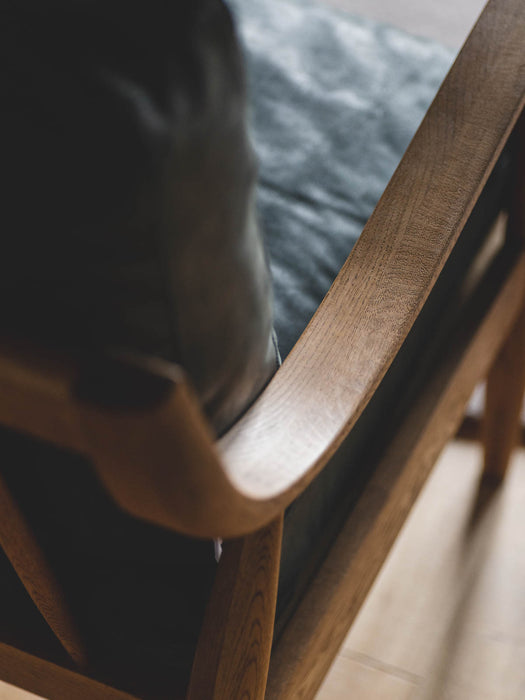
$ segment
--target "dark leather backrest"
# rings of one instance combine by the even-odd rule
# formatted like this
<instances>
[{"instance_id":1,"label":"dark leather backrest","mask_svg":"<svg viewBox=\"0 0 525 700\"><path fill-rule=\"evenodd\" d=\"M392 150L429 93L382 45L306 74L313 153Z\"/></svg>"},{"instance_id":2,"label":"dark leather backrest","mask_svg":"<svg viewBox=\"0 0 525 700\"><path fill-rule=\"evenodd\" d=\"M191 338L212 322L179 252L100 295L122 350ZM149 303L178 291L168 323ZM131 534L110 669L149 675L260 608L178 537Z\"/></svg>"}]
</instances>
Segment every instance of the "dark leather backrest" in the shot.
<instances>
[{"instance_id":1,"label":"dark leather backrest","mask_svg":"<svg viewBox=\"0 0 525 700\"><path fill-rule=\"evenodd\" d=\"M41 1L25 0L8 7L1 31L0 51L7 74L3 86L6 108L1 117L4 180L10 183L2 227L3 237L0 259L1 313L4 324L69 345L120 348L154 354L181 363L187 371L216 430L224 430L262 387L277 365L272 334L271 287L263 244L254 215L255 166L245 127L245 93L243 69L230 17L221 0L162 1L131 3L113 0L53 0Z\"/></svg>"}]
</instances>

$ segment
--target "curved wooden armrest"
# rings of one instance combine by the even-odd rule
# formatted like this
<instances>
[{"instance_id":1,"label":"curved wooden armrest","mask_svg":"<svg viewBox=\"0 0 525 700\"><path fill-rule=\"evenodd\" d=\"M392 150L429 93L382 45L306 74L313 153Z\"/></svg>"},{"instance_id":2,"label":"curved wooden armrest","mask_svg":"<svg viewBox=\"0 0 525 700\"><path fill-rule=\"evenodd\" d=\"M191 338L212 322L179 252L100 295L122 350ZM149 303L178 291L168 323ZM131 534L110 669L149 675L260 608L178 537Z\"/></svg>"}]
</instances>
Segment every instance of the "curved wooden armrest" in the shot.
<instances>
[{"instance_id":1,"label":"curved wooden armrest","mask_svg":"<svg viewBox=\"0 0 525 700\"><path fill-rule=\"evenodd\" d=\"M400 348L428 296L482 190L491 171L525 105L525 16L521 0L490 0L456 60L355 247L319 309L271 384L251 409L218 444L226 472L238 490L255 499L268 499L267 519L289 504L325 465L355 424Z\"/></svg>"},{"instance_id":2,"label":"curved wooden armrest","mask_svg":"<svg viewBox=\"0 0 525 700\"><path fill-rule=\"evenodd\" d=\"M241 420L213 447L200 428L200 454L192 469L165 470L154 479L165 486L155 506L145 509L138 501L131 503L132 511L189 533L204 536L237 536L258 528L281 512L319 473L355 424L400 348L430 292L522 110L525 99L525 20L521 0L490 0L449 73L353 251L302 337L268 387ZM196 410L188 433L199 424ZM160 516L159 501L166 505Z\"/></svg>"},{"instance_id":3,"label":"curved wooden armrest","mask_svg":"<svg viewBox=\"0 0 525 700\"><path fill-rule=\"evenodd\" d=\"M309 325L276 376L244 417L215 445L190 389L175 370L156 365L153 372L170 380L170 393L153 408L121 411L66 399L73 374L68 370L58 370L54 380L37 386L42 402L33 426L28 424L26 407L34 405L35 373L0 367L0 390L4 396L10 392L11 404L0 401L0 419L6 424L83 451L92 457L100 476L117 501L135 515L192 535L233 537L255 530L284 510L325 465L355 424L400 348L428 296L522 110L525 100L525 17L521 0L490 0L454 64L353 251Z\"/></svg>"}]
</instances>

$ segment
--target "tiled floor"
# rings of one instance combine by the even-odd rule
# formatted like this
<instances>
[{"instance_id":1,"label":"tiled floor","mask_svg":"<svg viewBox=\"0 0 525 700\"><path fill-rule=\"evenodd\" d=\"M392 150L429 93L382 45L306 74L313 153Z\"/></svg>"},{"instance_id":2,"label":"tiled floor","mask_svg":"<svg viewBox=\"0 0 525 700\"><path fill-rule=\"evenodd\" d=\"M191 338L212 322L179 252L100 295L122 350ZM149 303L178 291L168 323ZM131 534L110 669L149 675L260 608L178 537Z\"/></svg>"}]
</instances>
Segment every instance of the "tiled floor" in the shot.
<instances>
[{"instance_id":1,"label":"tiled floor","mask_svg":"<svg viewBox=\"0 0 525 700\"><path fill-rule=\"evenodd\" d=\"M447 448L417 503L371 592L318 696L318 700L408 698L416 700L520 700L525 697L525 488L525 450L517 452L505 484L496 492L477 493L482 451L477 444L456 442Z\"/></svg>"},{"instance_id":2,"label":"tiled floor","mask_svg":"<svg viewBox=\"0 0 525 700\"><path fill-rule=\"evenodd\" d=\"M461 46L485 3L484 0L324 0L326 3L351 12L390 23L414 34L435 39L453 48Z\"/></svg>"}]
</instances>

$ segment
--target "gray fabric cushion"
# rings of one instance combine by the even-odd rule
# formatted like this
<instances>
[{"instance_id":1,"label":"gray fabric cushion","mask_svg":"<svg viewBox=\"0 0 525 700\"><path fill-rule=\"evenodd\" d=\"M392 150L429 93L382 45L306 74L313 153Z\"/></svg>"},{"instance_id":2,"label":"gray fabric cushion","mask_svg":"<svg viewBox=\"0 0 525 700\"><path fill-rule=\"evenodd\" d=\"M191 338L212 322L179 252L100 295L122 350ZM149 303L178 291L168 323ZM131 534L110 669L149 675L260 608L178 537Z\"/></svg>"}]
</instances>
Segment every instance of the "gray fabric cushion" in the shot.
<instances>
[{"instance_id":1,"label":"gray fabric cushion","mask_svg":"<svg viewBox=\"0 0 525 700\"><path fill-rule=\"evenodd\" d=\"M344 14L307 0L229 0L244 44L249 80L253 140L260 163L258 195L259 212L270 254L275 296L275 323L282 356L286 356L318 306L352 248L434 96L452 60L452 52L435 43L416 38L394 28Z\"/></svg>"},{"instance_id":2,"label":"gray fabric cushion","mask_svg":"<svg viewBox=\"0 0 525 700\"><path fill-rule=\"evenodd\" d=\"M229 13L220 0L189 0L132 4L119 0L91 0L84 2L25 0L7 5L0 30L4 97L0 124L3 181L11 184L2 211L2 251L0 265L3 331L8 320L19 330L42 333L49 339L82 348L116 346L178 360L188 371L208 414L219 431L229 424L256 394L277 366L272 334L271 286L263 245L254 217L255 167L246 133L244 71Z\"/></svg>"}]
</instances>

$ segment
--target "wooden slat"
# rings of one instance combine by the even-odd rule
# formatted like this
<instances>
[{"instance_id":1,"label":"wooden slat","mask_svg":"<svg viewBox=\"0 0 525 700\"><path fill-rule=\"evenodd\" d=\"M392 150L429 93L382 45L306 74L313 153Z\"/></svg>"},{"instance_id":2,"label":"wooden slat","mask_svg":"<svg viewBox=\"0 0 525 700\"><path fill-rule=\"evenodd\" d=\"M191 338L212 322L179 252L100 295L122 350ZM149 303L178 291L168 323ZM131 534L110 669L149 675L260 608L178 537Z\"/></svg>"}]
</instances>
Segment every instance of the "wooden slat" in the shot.
<instances>
[{"instance_id":1,"label":"wooden slat","mask_svg":"<svg viewBox=\"0 0 525 700\"><path fill-rule=\"evenodd\" d=\"M139 700L137 697L113 688L62 667L28 654L6 644L0 643L0 679L50 700Z\"/></svg>"},{"instance_id":2,"label":"wooden slat","mask_svg":"<svg viewBox=\"0 0 525 700\"><path fill-rule=\"evenodd\" d=\"M235 537L260 528L278 515L322 469L351 430L399 350L433 286L523 108L525 97L525 17L521 0L491 0L451 70L352 253L309 326L263 395L216 447L188 386L174 381L172 394L153 411L120 411L83 406L78 416L71 401L60 406L47 402L51 415L37 418L30 407L31 397L27 390L14 427L32 432L31 420L37 422L40 437L57 437L52 422L61 416L67 425L73 416L68 442L91 455L102 479L119 504L137 516L191 535ZM0 392L10 382L0 361ZM9 421L12 411L0 407L0 418ZM10 392L16 407L17 386Z\"/></svg>"},{"instance_id":3,"label":"wooden slat","mask_svg":"<svg viewBox=\"0 0 525 700\"><path fill-rule=\"evenodd\" d=\"M283 520L282 516L258 532L240 539L227 542L220 563L211 599L208 606L192 671L188 700L230 700L237 699L264 700L272 643L277 594Z\"/></svg>"},{"instance_id":4,"label":"wooden slat","mask_svg":"<svg viewBox=\"0 0 525 700\"><path fill-rule=\"evenodd\" d=\"M485 451L484 473L486 477L497 481L504 477L512 451L518 443L521 411L525 385L525 298L524 309L513 330L500 352L487 377L485 411L483 429L483 440ZM515 174L509 218L509 236L521 242L525 241L525 112L518 123L515 145Z\"/></svg>"},{"instance_id":5,"label":"wooden slat","mask_svg":"<svg viewBox=\"0 0 525 700\"><path fill-rule=\"evenodd\" d=\"M50 568L40 548L34 535L4 481L0 475L0 544L30 596L44 618L72 659L81 667L87 665L87 654L80 634L65 599L63 591Z\"/></svg>"},{"instance_id":6,"label":"wooden slat","mask_svg":"<svg viewBox=\"0 0 525 700\"><path fill-rule=\"evenodd\" d=\"M451 438L460 422L466 404L477 381L485 375L519 314L525 290L525 255L521 254L517 263L480 327L455 344L443 365L412 408L402 428L382 458L373 476L292 619L285 629L272 655L267 698L313 698L370 588L445 443Z\"/></svg>"},{"instance_id":7,"label":"wooden slat","mask_svg":"<svg viewBox=\"0 0 525 700\"><path fill-rule=\"evenodd\" d=\"M70 449L83 451L84 445L70 400L70 388L75 376L75 369L73 364L65 355L47 351L41 348L32 348L25 344L3 339L0 345L0 424L24 432L29 432L34 436L54 443Z\"/></svg>"}]
</instances>

